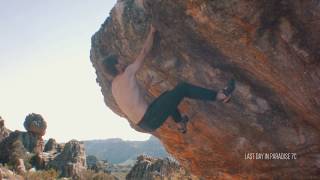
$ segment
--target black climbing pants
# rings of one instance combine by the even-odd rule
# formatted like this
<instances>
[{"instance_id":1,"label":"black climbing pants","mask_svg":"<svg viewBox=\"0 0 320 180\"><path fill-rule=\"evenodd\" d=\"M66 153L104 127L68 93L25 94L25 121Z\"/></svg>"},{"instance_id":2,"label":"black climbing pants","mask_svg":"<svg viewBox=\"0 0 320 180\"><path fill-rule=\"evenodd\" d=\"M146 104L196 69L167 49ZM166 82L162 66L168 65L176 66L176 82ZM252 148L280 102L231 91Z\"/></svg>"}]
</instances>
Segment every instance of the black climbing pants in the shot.
<instances>
[{"instance_id":1,"label":"black climbing pants","mask_svg":"<svg viewBox=\"0 0 320 180\"><path fill-rule=\"evenodd\" d=\"M158 97L150 104L141 120L137 125L146 131L151 132L155 130L161 126L169 116L172 116L175 122L179 123L182 119L181 115L178 109L178 106L182 100L186 97L188 98L208 101L212 101L216 100L217 92L212 90L207 89L183 82L179 84L173 89L169 91L164 92Z\"/></svg>"}]
</instances>

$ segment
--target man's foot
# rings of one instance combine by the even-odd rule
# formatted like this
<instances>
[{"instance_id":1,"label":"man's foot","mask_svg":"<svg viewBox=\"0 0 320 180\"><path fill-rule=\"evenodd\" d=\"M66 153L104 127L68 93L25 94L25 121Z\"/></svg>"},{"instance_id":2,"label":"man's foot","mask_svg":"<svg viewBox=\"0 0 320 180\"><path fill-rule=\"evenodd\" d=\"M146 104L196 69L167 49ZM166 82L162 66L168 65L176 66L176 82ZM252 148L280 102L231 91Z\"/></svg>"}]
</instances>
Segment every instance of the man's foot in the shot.
<instances>
[{"instance_id":1,"label":"man's foot","mask_svg":"<svg viewBox=\"0 0 320 180\"><path fill-rule=\"evenodd\" d=\"M225 96L222 100L222 102L226 103L230 101L231 97L231 95L235 89L235 81L236 80L232 79L230 80L229 80L227 85L222 91L223 95Z\"/></svg>"},{"instance_id":2,"label":"man's foot","mask_svg":"<svg viewBox=\"0 0 320 180\"><path fill-rule=\"evenodd\" d=\"M183 116L182 119L183 120L179 122L178 125L179 126L178 131L182 133L183 134L185 134L187 131L187 124L189 120L190 119L186 116Z\"/></svg>"}]
</instances>

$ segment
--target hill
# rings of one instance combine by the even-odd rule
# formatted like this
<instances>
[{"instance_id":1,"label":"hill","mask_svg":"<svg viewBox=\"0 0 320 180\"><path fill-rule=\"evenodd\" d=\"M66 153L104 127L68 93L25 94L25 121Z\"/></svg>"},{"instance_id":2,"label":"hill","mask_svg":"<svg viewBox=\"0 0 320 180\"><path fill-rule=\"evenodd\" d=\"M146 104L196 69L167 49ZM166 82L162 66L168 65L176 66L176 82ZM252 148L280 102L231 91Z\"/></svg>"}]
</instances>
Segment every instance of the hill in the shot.
<instances>
[{"instance_id":1,"label":"hill","mask_svg":"<svg viewBox=\"0 0 320 180\"><path fill-rule=\"evenodd\" d=\"M166 151L162 145L159 140L152 136L151 136L149 140L145 141L125 141L119 138L102 140L95 140L83 141L87 155L92 155L96 156L99 160L106 160L111 163L115 164L128 162L127 163L133 162L139 155L143 154L158 158L167 157L168 155Z\"/></svg>"}]
</instances>

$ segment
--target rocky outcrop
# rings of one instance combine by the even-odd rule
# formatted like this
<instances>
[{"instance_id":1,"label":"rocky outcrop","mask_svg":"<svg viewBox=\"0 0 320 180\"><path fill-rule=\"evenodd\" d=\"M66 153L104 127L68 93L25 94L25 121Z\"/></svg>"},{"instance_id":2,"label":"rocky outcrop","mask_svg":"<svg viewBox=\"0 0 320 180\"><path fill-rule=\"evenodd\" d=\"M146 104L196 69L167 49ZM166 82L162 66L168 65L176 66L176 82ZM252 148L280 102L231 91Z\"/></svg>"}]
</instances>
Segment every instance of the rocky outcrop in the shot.
<instances>
[{"instance_id":1,"label":"rocky outcrop","mask_svg":"<svg viewBox=\"0 0 320 180\"><path fill-rule=\"evenodd\" d=\"M32 153L37 154L41 152L43 152L44 146L44 142L42 138L45 132L46 128L46 123L40 115L32 113L27 116L25 120L24 125L27 131L28 132L17 131L10 133L11 134L0 143L0 162L7 163L11 156L12 156L12 152L14 152L15 145L18 141L19 142L24 146L22 147L19 146L19 149L24 149L23 151Z\"/></svg>"},{"instance_id":2,"label":"rocky outcrop","mask_svg":"<svg viewBox=\"0 0 320 180\"><path fill-rule=\"evenodd\" d=\"M83 143L73 140L65 144L64 143L58 144L53 138L49 139L45 146L42 137L45 133L47 125L41 115L32 113L27 116L24 125L27 131L28 132L16 131L10 133L8 137L4 138L0 143L0 163L13 165L19 174L24 174L31 166L36 168L38 170L45 170L53 168L59 171L62 177L66 177L79 178L79 175L82 171L87 169L86 164L86 157ZM6 132L2 121L0 121L1 128L1 135L6 134L2 132Z\"/></svg>"},{"instance_id":3,"label":"rocky outcrop","mask_svg":"<svg viewBox=\"0 0 320 180\"><path fill-rule=\"evenodd\" d=\"M46 131L47 125L46 120L45 122L43 118L40 114L30 113L26 118L24 122L24 126L27 131L39 136L43 136L44 135Z\"/></svg>"},{"instance_id":4,"label":"rocky outcrop","mask_svg":"<svg viewBox=\"0 0 320 180\"><path fill-rule=\"evenodd\" d=\"M4 121L0 115L0 142L7 137L8 137L11 132L10 130L5 127Z\"/></svg>"},{"instance_id":5,"label":"rocky outcrop","mask_svg":"<svg viewBox=\"0 0 320 180\"><path fill-rule=\"evenodd\" d=\"M44 148L44 152L51 152L49 151L53 152L57 152L58 150L58 144L55 139L51 138L50 138L47 143L46 143Z\"/></svg>"},{"instance_id":6,"label":"rocky outcrop","mask_svg":"<svg viewBox=\"0 0 320 180\"><path fill-rule=\"evenodd\" d=\"M24 145L21 140L23 135L27 135L19 131L14 131L16 132L9 133L11 134L0 143L0 163L9 163L14 165L17 164L18 160L21 159L26 159L28 150L24 147Z\"/></svg>"},{"instance_id":7,"label":"rocky outcrop","mask_svg":"<svg viewBox=\"0 0 320 180\"><path fill-rule=\"evenodd\" d=\"M65 145L61 153L54 158L53 160L49 162L48 167L51 167L61 172L61 176L66 177L78 177L81 172L87 168L86 161L86 157L83 143L80 142L75 140L72 140L65 144Z\"/></svg>"},{"instance_id":8,"label":"rocky outcrop","mask_svg":"<svg viewBox=\"0 0 320 180\"><path fill-rule=\"evenodd\" d=\"M8 136L1 141L0 146L0 163L8 163L14 166L16 171L20 174L26 172L26 169L30 167L29 161L33 155L39 156L39 154L43 152L44 147L44 143L42 137L44 135L46 127L46 123L40 115L35 114L31 114L26 117L24 124L27 132L17 131L11 132ZM28 162L26 165L25 162Z\"/></svg>"},{"instance_id":9,"label":"rocky outcrop","mask_svg":"<svg viewBox=\"0 0 320 180\"><path fill-rule=\"evenodd\" d=\"M0 143L0 163L8 163L14 166L19 173L20 174L25 171L26 168L22 160L28 161L34 154L37 158L41 153L43 149L43 141L33 134L29 132L26 132L16 131L11 133L9 133L11 134ZM38 162L44 160L40 159L42 160L38 160ZM39 164L37 164L37 167L39 167Z\"/></svg>"},{"instance_id":10,"label":"rocky outcrop","mask_svg":"<svg viewBox=\"0 0 320 180\"><path fill-rule=\"evenodd\" d=\"M154 180L158 179L165 180L186 180L184 179L193 180L198 180L200 179L196 177L187 172L187 171L176 162L173 160L168 159L170 158L161 159L153 158L142 155L137 158L137 162L131 170L126 177L126 180Z\"/></svg>"},{"instance_id":11,"label":"rocky outcrop","mask_svg":"<svg viewBox=\"0 0 320 180\"><path fill-rule=\"evenodd\" d=\"M125 117L116 104L111 93L111 85L112 77L105 73L103 61L109 54L117 54L125 64L132 63L139 52L146 36L150 23L154 24L158 32L153 49L137 76L146 100L150 102L166 90L173 88L178 82L185 81L208 88L215 89L222 88L230 77L236 78L237 88L231 102L227 104L185 100L178 108L190 118L187 135L177 133L175 123L170 119L153 134L160 139L168 151L185 167L197 176L209 179L218 178L288 178L315 177L319 175L320 149L320 52L320 5L318 1L276 0L241 0L237 1L231 0L219 1L195 0L119 0L108 18L97 33L92 38L91 60L96 71L99 83L107 105L116 113ZM282 153L280 152L295 153L297 159L286 160L270 159L251 160L244 157L248 153Z\"/></svg>"},{"instance_id":12,"label":"rocky outcrop","mask_svg":"<svg viewBox=\"0 0 320 180\"><path fill-rule=\"evenodd\" d=\"M86 157L86 161L88 169L93 170L93 171L98 173L99 172L111 173L108 170L108 163L104 161L98 160L97 157L96 157L92 155Z\"/></svg>"}]
</instances>

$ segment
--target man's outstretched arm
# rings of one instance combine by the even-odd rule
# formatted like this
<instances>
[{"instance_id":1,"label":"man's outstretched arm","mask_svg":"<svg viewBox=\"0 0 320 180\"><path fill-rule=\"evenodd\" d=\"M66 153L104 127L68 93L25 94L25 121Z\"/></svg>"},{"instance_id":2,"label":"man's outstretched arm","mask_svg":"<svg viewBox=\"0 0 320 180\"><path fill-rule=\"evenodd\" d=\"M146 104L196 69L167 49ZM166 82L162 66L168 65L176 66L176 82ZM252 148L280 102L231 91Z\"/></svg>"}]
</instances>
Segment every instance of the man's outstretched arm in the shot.
<instances>
[{"instance_id":1,"label":"man's outstretched arm","mask_svg":"<svg viewBox=\"0 0 320 180\"><path fill-rule=\"evenodd\" d=\"M135 60L132 64L128 66L127 70L131 71L130 72L135 74L139 69L142 65L144 60L150 51L152 47L154 38L154 35L156 31L156 29L151 25L149 33L139 54Z\"/></svg>"}]
</instances>

